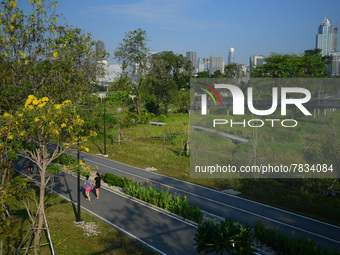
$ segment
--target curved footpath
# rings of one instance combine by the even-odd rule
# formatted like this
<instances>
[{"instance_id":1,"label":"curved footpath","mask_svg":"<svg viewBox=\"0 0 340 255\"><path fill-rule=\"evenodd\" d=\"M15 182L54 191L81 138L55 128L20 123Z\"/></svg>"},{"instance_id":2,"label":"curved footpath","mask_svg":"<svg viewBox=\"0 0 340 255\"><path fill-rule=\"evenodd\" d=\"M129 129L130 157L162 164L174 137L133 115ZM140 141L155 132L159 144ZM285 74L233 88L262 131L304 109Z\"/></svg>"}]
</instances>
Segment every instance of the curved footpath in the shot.
<instances>
[{"instance_id":1,"label":"curved footpath","mask_svg":"<svg viewBox=\"0 0 340 255\"><path fill-rule=\"evenodd\" d=\"M304 236L314 241L319 245L330 250L340 250L340 227L326 223L303 216L246 199L226 194L201 186L172 178L142 169L131 166L108 159L87 153L81 152L81 158L84 163L98 166L100 173L112 173L121 176L129 177L134 180L143 182L150 181L156 186L160 187L159 183L170 191L183 194L183 190L190 201L202 206L203 210L223 218L228 218L235 219L243 223L247 223L252 227L254 222L260 220L266 224L266 226L277 227L279 231L291 235L293 231L297 237Z\"/></svg>"},{"instance_id":2,"label":"curved footpath","mask_svg":"<svg viewBox=\"0 0 340 255\"><path fill-rule=\"evenodd\" d=\"M92 191L90 202L85 199L84 190L82 186L81 201L81 205L82 209L92 214L98 218L123 232L161 254L175 254L184 255L197 254L193 245L196 231L196 227L177 218L169 216L161 211L158 211L140 203L135 202L106 188L102 188L100 192L100 199L97 199ZM54 178L54 184L53 191L67 200L76 203L77 197L77 177L63 172L58 174ZM26 159L21 159L16 162L15 169L24 175L38 182L41 180L39 174L28 174L26 167Z\"/></svg>"}]
</instances>

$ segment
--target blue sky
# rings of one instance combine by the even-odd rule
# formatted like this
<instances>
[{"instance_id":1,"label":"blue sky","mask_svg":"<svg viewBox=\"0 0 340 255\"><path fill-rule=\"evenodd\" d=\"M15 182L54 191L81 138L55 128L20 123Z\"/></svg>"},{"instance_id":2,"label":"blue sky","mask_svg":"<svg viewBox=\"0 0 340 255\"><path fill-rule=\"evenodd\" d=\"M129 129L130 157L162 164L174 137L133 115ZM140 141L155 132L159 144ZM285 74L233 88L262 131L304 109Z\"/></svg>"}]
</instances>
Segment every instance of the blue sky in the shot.
<instances>
[{"instance_id":1,"label":"blue sky","mask_svg":"<svg viewBox=\"0 0 340 255\"><path fill-rule=\"evenodd\" d=\"M184 54L188 51L197 51L197 57L208 57L213 54L223 56L226 63L230 46L235 49L235 62L243 64L249 64L249 54L261 54L267 57L271 52L286 53L302 53L307 49L315 48L315 38L318 27L327 14L334 26L340 14L340 0L240 0L130 0L60 0L56 9L58 13L62 13L67 23L91 33L94 40L103 40L107 51L112 55L117 46L123 39L126 32L139 28L145 29L150 37L149 48L154 52L170 50L176 53ZM116 62L111 58L110 62Z\"/></svg>"}]
</instances>

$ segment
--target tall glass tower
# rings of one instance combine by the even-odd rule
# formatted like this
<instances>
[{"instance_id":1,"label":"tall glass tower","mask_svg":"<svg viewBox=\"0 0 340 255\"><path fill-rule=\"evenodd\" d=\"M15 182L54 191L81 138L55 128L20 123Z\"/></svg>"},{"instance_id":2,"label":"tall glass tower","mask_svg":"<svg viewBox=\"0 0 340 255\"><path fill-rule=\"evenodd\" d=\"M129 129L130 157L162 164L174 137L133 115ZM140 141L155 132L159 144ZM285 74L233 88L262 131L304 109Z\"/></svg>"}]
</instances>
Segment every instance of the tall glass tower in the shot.
<instances>
[{"instance_id":1,"label":"tall glass tower","mask_svg":"<svg viewBox=\"0 0 340 255\"><path fill-rule=\"evenodd\" d=\"M322 55L328 55L332 52L336 51L337 49L338 28L336 27L334 28L327 16L320 25L318 29L318 33L316 36L316 48L323 50L321 51Z\"/></svg>"},{"instance_id":2,"label":"tall glass tower","mask_svg":"<svg viewBox=\"0 0 340 255\"><path fill-rule=\"evenodd\" d=\"M228 58L228 64L230 64L234 63L234 48L230 48Z\"/></svg>"}]
</instances>

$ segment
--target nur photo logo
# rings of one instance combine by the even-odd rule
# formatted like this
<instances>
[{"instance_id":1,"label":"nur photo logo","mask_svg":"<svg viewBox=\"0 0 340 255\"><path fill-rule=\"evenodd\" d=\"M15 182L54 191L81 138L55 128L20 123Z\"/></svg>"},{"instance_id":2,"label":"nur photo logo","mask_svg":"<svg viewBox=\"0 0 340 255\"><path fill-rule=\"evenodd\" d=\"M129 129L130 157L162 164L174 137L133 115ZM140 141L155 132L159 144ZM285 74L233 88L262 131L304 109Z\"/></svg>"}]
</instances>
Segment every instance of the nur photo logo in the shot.
<instances>
[{"instance_id":1,"label":"nur photo logo","mask_svg":"<svg viewBox=\"0 0 340 255\"><path fill-rule=\"evenodd\" d=\"M252 86L247 88L247 96L246 100L243 92L238 86L230 84L220 83L215 83L211 86L202 82L198 82L205 87L203 88L198 88L205 93L200 94L201 100L201 115L209 115L208 104L208 95L213 101L216 108L217 104L214 95L218 98L221 107L224 107L222 100L216 89L222 90L224 95L231 95L226 99L232 100L232 107L233 115L245 115L245 106L251 114L258 116L267 116L276 112L279 105L280 107L282 116L287 116L287 107L289 106L292 108L296 107L298 109L306 116L310 116L312 115L304 105L306 103L311 99L311 93L307 88L293 87L271 87L271 93L272 95L271 100L266 100L265 106L271 108L267 109L259 109L254 106L253 90ZM224 125L230 123L231 127L237 125L253 127L262 127L265 123L269 123L273 128L276 122L280 122L282 127L294 127L298 124L296 120L292 119L282 119L284 120L270 118L265 120L257 119L245 120L236 122L231 119L230 120L224 119L213 119L213 128L217 125ZM259 107L263 108L263 104ZM291 94L291 97L287 96ZM279 92L280 94L280 100L279 97Z\"/></svg>"}]
</instances>

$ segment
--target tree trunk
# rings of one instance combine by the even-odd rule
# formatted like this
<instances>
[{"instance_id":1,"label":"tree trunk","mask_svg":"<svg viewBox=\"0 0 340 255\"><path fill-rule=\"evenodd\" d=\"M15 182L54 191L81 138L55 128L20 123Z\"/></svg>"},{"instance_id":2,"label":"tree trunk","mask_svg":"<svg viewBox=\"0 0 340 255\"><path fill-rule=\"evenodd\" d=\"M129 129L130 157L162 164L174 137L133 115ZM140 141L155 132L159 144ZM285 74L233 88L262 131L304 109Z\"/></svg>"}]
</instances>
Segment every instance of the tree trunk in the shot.
<instances>
[{"instance_id":1,"label":"tree trunk","mask_svg":"<svg viewBox=\"0 0 340 255\"><path fill-rule=\"evenodd\" d=\"M141 101L139 90L136 86L136 110L138 115L141 115L140 107Z\"/></svg>"},{"instance_id":2,"label":"tree trunk","mask_svg":"<svg viewBox=\"0 0 340 255\"><path fill-rule=\"evenodd\" d=\"M43 212L44 208L44 204L45 186L45 182L42 181L45 180L45 175L44 171L41 171L41 177L40 194L39 203L38 218L38 225L36 225L37 228L35 232L34 250L34 254L37 255L39 254L40 245L40 241L44 219Z\"/></svg>"},{"instance_id":3,"label":"tree trunk","mask_svg":"<svg viewBox=\"0 0 340 255\"><path fill-rule=\"evenodd\" d=\"M38 214L38 223L37 228L35 232L34 250L34 254L37 255L39 254L40 245L40 241L42 230L42 229L44 222L44 213L43 215L44 209L44 201L46 182L46 178L47 158L47 144L44 144L40 147L42 147L42 160L41 162L39 157L37 160L37 164L41 166L40 171L41 180L40 187L39 207Z\"/></svg>"},{"instance_id":4,"label":"tree trunk","mask_svg":"<svg viewBox=\"0 0 340 255\"><path fill-rule=\"evenodd\" d=\"M136 105L136 110L138 115L141 115L140 106L141 101L140 103L141 100L139 96L137 96Z\"/></svg>"},{"instance_id":5,"label":"tree trunk","mask_svg":"<svg viewBox=\"0 0 340 255\"><path fill-rule=\"evenodd\" d=\"M164 105L165 107L164 111L165 115L166 117L168 113L168 107L169 109L170 102L166 102Z\"/></svg>"}]
</instances>

